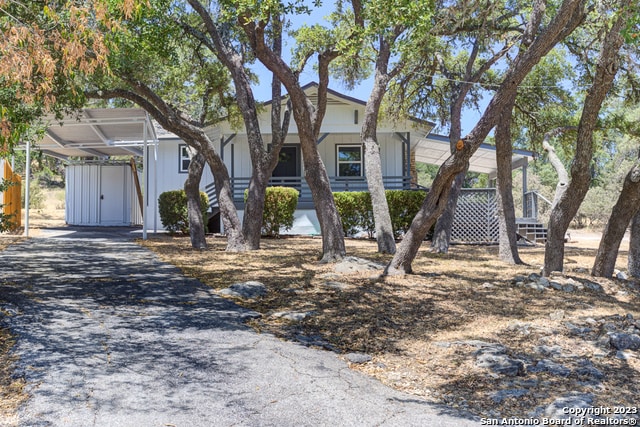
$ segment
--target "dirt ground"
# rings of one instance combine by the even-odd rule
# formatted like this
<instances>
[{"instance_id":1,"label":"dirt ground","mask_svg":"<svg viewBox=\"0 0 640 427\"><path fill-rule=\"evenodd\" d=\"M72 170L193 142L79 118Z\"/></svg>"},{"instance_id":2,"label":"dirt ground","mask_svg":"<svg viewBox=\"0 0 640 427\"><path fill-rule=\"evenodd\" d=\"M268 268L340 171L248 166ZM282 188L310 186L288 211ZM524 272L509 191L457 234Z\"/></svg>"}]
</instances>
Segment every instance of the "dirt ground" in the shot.
<instances>
[{"instance_id":1,"label":"dirt ground","mask_svg":"<svg viewBox=\"0 0 640 427\"><path fill-rule=\"evenodd\" d=\"M262 318L251 323L257 331L270 332L282 338L325 348L343 355L361 353L372 357L368 362L351 366L393 387L431 401L459 407L482 417L520 417L541 411L569 392L595 396L593 406L635 406L640 388L637 380L640 364L635 352L618 352L595 345L598 338L602 341L602 325L640 316L637 283L618 280L595 279L588 275L599 240L599 233L572 232L572 242L567 244L565 280L584 281L602 286L601 292L585 289L569 293L552 289L542 291L514 285L518 277L540 272L544 254L542 246L521 248L520 253L527 266L509 266L497 260L497 246L454 245L448 255L432 254L426 241L414 264L414 274L403 277L380 277L373 273L335 274L334 266L316 263L322 246L320 239L304 237L263 240L262 249L249 255L224 253L224 238L210 238L208 251L191 250L188 238L167 236L141 243L158 253L161 258L178 266L188 275L198 278L217 290L234 283L255 280L267 285L268 294L264 297L237 302L263 314ZM524 361L534 368L514 376L499 375L477 364L478 342L505 346L508 356ZM375 241L349 239L346 244L349 255L385 263L390 257L377 254ZM549 349L562 349L553 362L559 361L571 372L567 375L535 370L535 363L545 357L539 353ZM583 375L585 363L604 375L596 381ZM282 313L305 313L309 316L298 321L284 320ZM526 393L504 398L498 393L526 389ZM620 253L618 267L624 271L626 264L626 249ZM597 327L575 332L590 322Z\"/></svg>"},{"instance_id":2,"label":"dirt ground","mask_svg":"<svg viewBox=\"0 0 640 427\"><path fill-rule=\"evenodd\" d=\"M573 230L566 251L564 280L599 284L603 290L580 289L570 293L548 288L542 291L518 285L518 280L540 272L544 254L543 245L519 248L526 266L511 266L497 261L497 246L453 245L448 255L432 254L426 241L414 262L414 274L403 277L382 277L372 272L337 274L333 265L318 264L322 240L309 237L289 237L263 240L261 250L246 254L226 253L224 237L208 237L209 249L202 251L191 250L188 237L161 236L139 243L154 251L163 259L215 289L225 288L234 283L255 280L267 285L267 296L236 302L264 314L250 325L259 332L272 333L284 339L333 351L347 359L354 353L366 355L364 363L350 363L351 367L373 377L390 386L427 400L461 408L483 417L509 417L538 416L558 399L577 394L593 396L590 405L607 407L638 406L640 362L635 351L616 351L601 342L611 324L626 325L634 321L640 330L639 285L637 281L596 279L589 276L600 234ZM0 414L10 414L24 398L21 383L11 377L9 349L12 341L5 331L0 332ZM498 374L478 364L478 353L484 344L502 345L510 358L524 361L528 368L514 376ZM377 254L375 241L347 239L348 255L383 263L390 257ZM547 353L561 349L550 360L560 363L570 371L566 375L533 368ZM35 210L30 224L35 227L65 224L59 217L44 211L40 214ZM587 378L581 373L585 363L603 375ZM617 268L626 270L626 240L620 253ZM19 237L3 235L0 239L0 250ZM287 320L283 313L302 314L302 320Z\"/></svg>"}]
</instances>

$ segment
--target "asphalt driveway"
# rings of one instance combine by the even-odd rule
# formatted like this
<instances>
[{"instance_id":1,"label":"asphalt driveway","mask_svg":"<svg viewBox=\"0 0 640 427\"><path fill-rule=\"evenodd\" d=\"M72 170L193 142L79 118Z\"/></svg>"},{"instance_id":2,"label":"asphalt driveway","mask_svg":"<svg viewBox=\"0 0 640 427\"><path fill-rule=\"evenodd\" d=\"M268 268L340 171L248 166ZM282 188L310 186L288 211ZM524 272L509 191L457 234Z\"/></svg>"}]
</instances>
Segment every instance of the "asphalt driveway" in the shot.
<instances>
[{"instance_id":1,"label":"asphalt driveway","mask_svg":"<svg viewBox=\"0 0 640 427\"><path fill-rule=\"evenodd\" d=\"M283 342L267 334L258 334L243 324L246 319L256 314L217 296L198 281L185 277L174 267L158 260L154 254L130 241L130 230L61 230L48 232L0 252L0 309L9 315L2 320L18 337L15 349L20 358L17 373L26 379L31 397L19 415L21 426L467 426L481 424L447 408L431 405L383 386L378 382L351 370L334 353L310 349L294 343Z\"/></svg>"}]
</instances>

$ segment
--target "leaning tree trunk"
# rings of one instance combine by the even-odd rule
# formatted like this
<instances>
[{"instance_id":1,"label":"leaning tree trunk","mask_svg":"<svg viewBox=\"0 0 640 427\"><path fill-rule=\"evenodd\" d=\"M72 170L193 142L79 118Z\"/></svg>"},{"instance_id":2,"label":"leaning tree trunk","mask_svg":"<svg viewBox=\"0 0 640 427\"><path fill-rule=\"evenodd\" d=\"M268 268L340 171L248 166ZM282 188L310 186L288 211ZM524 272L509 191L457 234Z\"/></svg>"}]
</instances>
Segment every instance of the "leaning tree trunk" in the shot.
<instances>
[{"instance_id":1,"label":"leaning tree trunk","mask_svg":"<svg viewBox=\"0 0 640 427\"><path fill-rule=\"evenodd\" d=\"M457 156L452 155L442 164L422 205L412 222L393 258L386 268L384 274L394 275L412 274L412 263L416 256L423 241L429 230L446 207L452 182L456 174L468 167L469 159L472 153L462 154Z\"/></svg>"},{"instance_id":2,"label":"leaning tree trunk","mask_svg":"<svg viewBox=\"0 0 640 427\"><path fill-rule=\"evenodd\" d=\"M255 55L265 67L275 74L288 91L298 132L305 171L305 177L310 189L321 229L323 250L321 262L330 262L342 259L346 253L342 224L335 203L331 189L329 178L324 164L321 159L317 146L317 140L326 109L330 62L338 56L338 52L334 51L323 52L318 54L318 84L317 109L299 85L299 73L290 68L276 52L268 47L265 41L265 28L250 19L246 19L243 28ZM196 0L189 0L190 4L202 8Z\"/></svg>"},{"instance_id":3,"label":"leaning tree trunk","mask_svg":"<svg viewBox=\"0 0 640 427\"><path fill-rule=\"evenodd\" d=\"M227 244L226 251L231 252L242 252L247 250L245 240L242 231L242 226L238 216L233 197L233 192L228 171L220 157L210 149L202 151L213 175L219 206L221 218L227 238Z\"/></svg>"},{"instance_id":4,"label":"leaning tree trunk","mask_svg":"<svg viewBox=\"0 0 640 427\"><path fill-rule=\"evenodd\" d=\"M623 188L613 209L610 217L605 227L596 256L592 271L592 275L599 277L605 277L610 278L613 274L620 244L630 222L639 211L640 207L640 164L636 164L628 173L623 184Z\"/></svg>"},{"instance_id":5,"label":"leaning tree trunk","mask_svg":"<svg viewBox=\"0 0 640 427\"><path fill-rule=\"evenodd\" d=\"M329 178L316 146L315 139L304 138L300 129L300 121L297 120L303 158L305 178L311 192L321 230L323 252L321 262L326 263L340 260L345 257L346 251L344 240L344 233L331 188Z\"/></svg>"},{"instance_id":6,"label":"leaning tree trunk","mask_svg":"<svg viewBox=\"0 0 640 427\"><path fill-rule=\"evenodd\" d=\"M510 264L521 264L523 263L519 256L517 245L517 234L515 208L513 198L512 175L512 156L511 125L513 104L506 107L502 114L495 131L497 172L497 198L499 229L499 258L503 261Z\"/></svg>"},{"instance_id":7,"label":"leaning tree trunk","mask_svg":"<svg viewBox=\"0 0 640 427\"><path fill-rule=\"evenodd\" d=\"M628 260L628 272L630 276L640 278L640 212L639 210L631 221L630 232L630 238Z\"/></svg>"},{"instance_id":8,"label":"leaning tree trunk","mask_svg":"<svg viewBox=\"0 0 640 427\"><path fill-rule=\"evenodd\" d=\"M371 198L377 244L379 253L395 254L396 249L395 238L388 206L383 180L380 153L380 148L375 138L363 137L365 152L365 161L366 175L368 188Z\"/></svg>"},{"instance_id":9,"label":"leaning tree trunk","mask_svg":"<svg viewBox=\"0 0 640 427\"><path fill-rule=\"evenodd\" d=\"M447 203L443 212L436 222L432 239L431 248L432 252L446 254L449 248L458 201L462 188L462 186L468 169L468 165L464 170L456 175L452 183Z\"/></svg>"},{"instance_id":10,"label":"leaning tree trunk","mask_svg":"<svg viewBox=\"0 0 640 427\"><path fill-rule=\"evenodd\" d=\"M382 64L386 70L386 63L379 64L385 58L380 58L377 65L374 85L365 109L365 115L362 128L361 135L365 150L364 159L368 189L371 197L378 252L383 253L394 254L396 250L395 238L384 187L379 144L378 144L376 131L379 111L389 78L380 69ZM383 41L387 54L390 47Z\"/></svg>"},{"instance_id":11,"label":"leaning tree trunk","mask_svg":"<svg viewBox=\"0 0 640 427\"><path fill-rule=\"evenodd\" d=\"M570 182L561 196L554 199L554 206L551 212L545 248L545 255L543 273L546 277L554 271L563 271L565 234L572 220L575 216L589 188L590 180L590 166L593 155L593 136L601 107L612 84L618 69L618 52L623 42L620 32L625 18L621 13L615 22L605 35L593 78L593 82L586 95L577 134L575 156L572 163Z\"/></svg>"},{"instance_id":12,"label":"leaning tree trunk","mask_svg":"<svg viewBox=\"0 0 640 427\"><path fill-rule=\"evenodd\" d=\"M557 129L554 131L546 134L543 141L543 148L548 154L548 158L558 177L554 199L552 203L552 210L556 206L558 202L564 195L569 184L569 175L562 162L557 155L554 147L549 144L549 139L563 129Z\"/></svg>"},{"instance_id":13,"label":"leaning tree trunk","mask_svg":"<svg viewBox=\"0 0 640 427\"><path fill-rule=\"evenodd\" d=\"M207 245L205 235L205 226L200 203L200 183L205 164L206 163L203 154L197 153L190 161L187 178L184 185L184 189L187 197L187 207L189 226L189 230L192 247L195 249L206 249Z\"/></svg>"}]
</instances>

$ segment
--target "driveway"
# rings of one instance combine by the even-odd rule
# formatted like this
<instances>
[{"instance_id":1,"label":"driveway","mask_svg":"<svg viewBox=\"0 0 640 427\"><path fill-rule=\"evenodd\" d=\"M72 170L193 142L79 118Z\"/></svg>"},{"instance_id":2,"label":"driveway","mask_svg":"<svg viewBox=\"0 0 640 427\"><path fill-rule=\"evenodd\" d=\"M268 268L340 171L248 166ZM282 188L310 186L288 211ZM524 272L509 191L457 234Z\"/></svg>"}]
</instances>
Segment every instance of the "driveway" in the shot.
<instances>
[{"instance_id":1,"label":"driveway","mask_svg":"<svg viewBox=\"0 0 640 427\"><path fill-rule=\"evenodd\" d=\"M19 356L18 373L26 379L31 397L18 416L23 426L391 426L468 426L481 424L448 408L428 404L414 397L397 392L348 368L334 353L312 349L254 332L243 323L256 314L217 296L198 281L185 277L174 267L158 260L154 254L130 241L132 234L127 229L63 229L48 231L0 253L0 309L9 314L3 321L18 337L15 350Z\"/></svg>"}]
</instances>

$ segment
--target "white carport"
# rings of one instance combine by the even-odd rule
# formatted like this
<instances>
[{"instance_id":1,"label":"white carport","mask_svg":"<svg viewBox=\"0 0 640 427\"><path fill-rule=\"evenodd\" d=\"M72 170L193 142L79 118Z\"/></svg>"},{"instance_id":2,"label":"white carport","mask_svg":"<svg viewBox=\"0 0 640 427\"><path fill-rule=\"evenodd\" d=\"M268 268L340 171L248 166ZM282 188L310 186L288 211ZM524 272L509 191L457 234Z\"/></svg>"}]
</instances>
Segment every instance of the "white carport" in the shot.
<instances>
[{"instance_id":1,"label":"white carport","mask_svg":"<svg viewBox=\"0 0 640 427\"><path fill-rule=\"evenodd\" d=\"M452 235L452 240L463 242L497 242L499 233L496 188L486 188L484 189L463 189L459 197L453 224ZM512 171L522 167L522 217L517 219L518 232L532 240L537 240L539 236L546 238L546 229L537 221L537 206L535 214L531 215L534 210L533 202L526 196L531 196L527 188L527 168L529 160L535 158L535 152L520 150L513 150L511 164ZM441 165L451 154L449 138L441 135L430 134L413 140L412 148L415 160L429 164ZM470 159L469 171L488 174L490 183L495 183L497 168L495 145L482 144Z\"/></svg>"},{"instance_id":2,"label":"white carport","mask_svg":"<svg viewBox=\"0 0 640 427\"><path fill-rule=\"evenodd\" d=\"M67 168L72 168L71 197L72 210L74 203L86 203L88 207L83 213L81 208L71 215L79 225L121 225L118 216L113 216L112 211L122 211L128 221L134 221L135 213L131 213L131 219L127 219L127 210L136 208L142 218L143 230L143 239L147 237L147 218L150 202L153 201L154 219L157 208L155 195L149 195L146 189L151 187L148 181L156 177L148 177L149 163L157 161L157 135L151 119L144 110L136 108L102 108L100 109L85 109L59 120L49 117L51 124L47 129L44 136L36 145L44 154L62 159L68 162ZM131 190L138 176L135 170L135 162L131 162L131 167L124 160L113 162L114 157L123 159L127 157L143 158L142 186L138 185L138 201ZM29 182L30 148L27 144L27 160L25 204L25 234L28 235L29 223L29 196L28 192ZM110 209L100 209L106 194L111 194ZM122 171L127 167L133 168L134 173L127 174ZM119 195L123 196L123 200L113 199ZM154 231L158 230L154 220ZM88 196L89 201L80 199Z\"/></svg>"},{"instance_id":3,"label":"white carport","mask_svg":"<svg viewBox=\"0 0 640 427\"><path fill-rule=\"evenodd\" d=\"M449 137L435 134L430 134L420 138L416 138L413 142L412 150L415 154L415 160L421 162L434 165L441 165L451 154ZM473 155L470 160L469 171L488 174L490 182L495 180L497 167L495 146L489 144L483 143ZM534 159L536 155L533 151L519 150L513 150L512 159L512 170L522 167L523 173L522 177L523 189L523 193L527 193L527 168L529 159Z\"/></svg>"}]
</instances>

